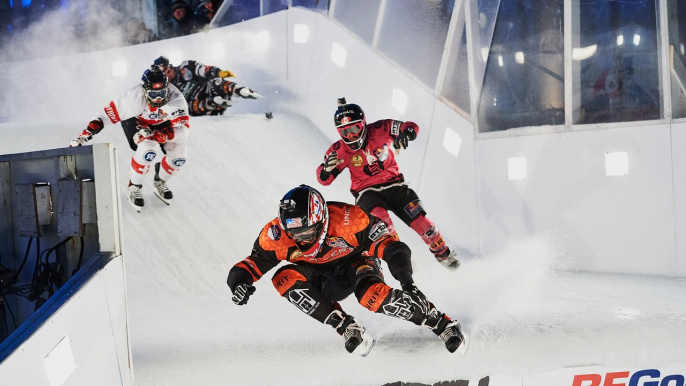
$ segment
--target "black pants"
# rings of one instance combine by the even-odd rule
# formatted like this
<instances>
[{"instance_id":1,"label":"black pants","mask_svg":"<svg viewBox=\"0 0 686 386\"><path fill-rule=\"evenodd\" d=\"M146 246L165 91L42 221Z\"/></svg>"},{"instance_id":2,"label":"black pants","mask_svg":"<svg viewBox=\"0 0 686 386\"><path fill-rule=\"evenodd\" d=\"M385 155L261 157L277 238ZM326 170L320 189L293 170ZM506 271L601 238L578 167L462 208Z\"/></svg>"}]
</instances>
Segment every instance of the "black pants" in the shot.
<instances>
[{"instance_id":1,"label":"black pants","mask_svg":"<svg viewBox=\"0 0 686 386\"><path fill-rule=\"evenodd\" d=\"M356 204L368 213L375 207L381 207L389 211L391 211L409 226L412 221L422 214L427 214L424 210L421 202L416 193L406 185L402 185L389 188L379 191L368 190L361 194L357 199Z\"/></svg>"},{"instance_id":2,"label":"black pants","mask_svg":"<svg viewBox=\"0 0 686 386\"><path fill-rule=\"evenodd\" d=\"M133 140L134 135L136 134L142 125L139 123L139 119L135 117L122 121L121 120L121 124L128 142L132 150L135 151L137 150L137 144ZM152 130L166 128L164 127L169 127L172 125L168 120L160 124L150 127ZM163 143L160 146L164 155L166 152Z\"/></svg>"},{"instance_id":3,"label":"black pants","mask_svg":"<svg viewBox=\"0 0 686 386\"><path fill-rule=\"evenodd\" d=\"M297 264L289 264L280 268L274 275L272 281L275 287L282 295L299 309L323 323L328 315L335 309L334 303L344 299L354 292L359 301L374 283L384 283L380 267L380 260L375 257L366 257L359 255L336 265L325 268L311 265Z\"/></svg>"}]
</instances>

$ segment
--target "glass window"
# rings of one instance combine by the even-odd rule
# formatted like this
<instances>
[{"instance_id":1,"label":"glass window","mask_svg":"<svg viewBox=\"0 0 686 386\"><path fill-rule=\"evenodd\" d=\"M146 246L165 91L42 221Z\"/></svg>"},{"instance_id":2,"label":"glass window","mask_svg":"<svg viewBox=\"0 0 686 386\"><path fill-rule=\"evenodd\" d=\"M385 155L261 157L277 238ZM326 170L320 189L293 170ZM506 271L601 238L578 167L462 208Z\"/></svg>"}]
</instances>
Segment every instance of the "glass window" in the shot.
<instances>
[{"instance_id":1,"label":"glass window","mask_svg":"<svg viewBox=\"0 0 686 386\"><path fill-rule=\"evenodd\" d=\"M406 0L390 0L386 2L381 29L376 49L414 75L421 82L433 89L435 85L444 48L453 6L453 0L432 0L428 1Z\"/></svg>"},{"instance_id":2,"label":"glass window","mask_svg":"<svg viewBox=\"0 0 686 386\"><path fill-rule=\"evenodd\" d=\"M648 120L659 119L661 114L657 21L657 7L656 0L625 0L621 1L605 0L587 0L575 1L573 7L578 7L578 22L573 28L574 99L574 123L583 124Z\"/></svg>"},{"instance_id":3,"label":"glass window","mask_svg":"<svg viewBox=\"0 0 686 386\"><path fill-rule=\"evenodd\" d=\"M327 12L329 4L329 0L292 0L292 6L298 6L307 8L321 12Z\"/></svg>"},{"instance_id":4,"label":"glass window","mask_svg":"<svg viewBox=\"0 0 686 386\"><path fill-rule=\"evenodd\" d=\"M672 0L669 3L669 9L670 41L672 60L670 64L671 91L672 95L672 112L673 118L686 118L686 2L682 1Z\"/></svg>"},{"instance_id":5,"label":"glass window","mask_svg":"<svg viewBox=\"0 0 686 386\"><path fill-rule=\"evenodd\" d=\"M282 5L277 1L265 1L261 5L261 1L253 0L234 0L218 22L217 27L229 25L241 22L247 20L259 17L261 12L261 7L264 7L264 13L267 14L283 9L287 9L287 7Z\"/></svg>"},{"instance_id":6,"label":"glass window","mask_svg":"<svg viewBox=\"0 0 686 386\"><path fill-rule=\"evenodd\" d=\"M350 0L340 1L335 2L335 8L333 14L333 18L337 20L352 32L361 38L370 45L372 44L374 32L380 6L381 0Z\"/></svg>"},{"instance_id":7,"label":"glass window","mask_svg":"<svg viewBox=\"0 0 686 386\"><path fill-rule=\"evenodd\" d=\"M555 0L510 0L501 2L488 58L481 97L479 102L478 123L480 132L497 131L520 127L564 124L564 79L563 2Z\"/></svg>"},{"instance_id":8,"label":"glass window","mask_svg":"<svg viewBox=\"0 0 686 386\"><path fill-rule=\"evenodd\" d=\"M456 27L453 33L454 35L448 56L446 69L441 90L441 97L453 104L462 111L462 115L469 119L470 109L470 96L468 62L466 34L466 28L464 14L464 8L463 6L457 19Z\"/></svg>"}]
</instances>

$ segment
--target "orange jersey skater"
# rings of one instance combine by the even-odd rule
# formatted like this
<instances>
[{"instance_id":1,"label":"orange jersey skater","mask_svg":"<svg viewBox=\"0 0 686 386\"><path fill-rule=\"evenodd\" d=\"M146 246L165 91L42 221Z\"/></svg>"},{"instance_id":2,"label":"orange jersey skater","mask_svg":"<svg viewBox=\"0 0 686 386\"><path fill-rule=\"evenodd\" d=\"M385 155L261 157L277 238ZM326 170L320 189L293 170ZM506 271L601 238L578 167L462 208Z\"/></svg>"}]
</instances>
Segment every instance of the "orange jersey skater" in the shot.
<instances>
[{"instance_id":1,"label":"orange jersey skater","mask_svg":"<svg viewBox=\"0 0 686 386\"><path fill-rule=\"evenodd\" d=\"M289 263L279 268L272 277L272 283L279 294L305 313L322 323L331 325L346 339L346 350L366 355L373 346L373 339L366 334L364 328L340 308L339 301L354 293L360 304L371 311L408 320L418 325L427 325L438 335L445 334L445 344L452 353L463 340L457 323L438 311L413 284L409 247L388 231L387 225L377 218L369 215L358 206L335 202L326 203L320 193L308 186L302 185L288 192L280 204L279 217L266 224L255 242L251 255L234 265L226 281L234 295L233 301L242 306L256 289L252 284L283 261ZM392 275L403 284L403 290L392 288L385 284L379 260L386 260Z\"/></svg>"}]
</instances>

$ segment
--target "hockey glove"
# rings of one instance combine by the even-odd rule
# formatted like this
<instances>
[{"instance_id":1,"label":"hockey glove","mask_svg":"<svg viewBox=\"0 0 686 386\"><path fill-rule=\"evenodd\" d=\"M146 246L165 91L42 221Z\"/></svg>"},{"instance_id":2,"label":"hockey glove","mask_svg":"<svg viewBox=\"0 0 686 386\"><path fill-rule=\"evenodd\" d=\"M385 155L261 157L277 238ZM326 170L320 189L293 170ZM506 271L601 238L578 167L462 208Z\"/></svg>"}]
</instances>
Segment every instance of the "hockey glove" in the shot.
<instances>
[{"instance_id":1,"label":"hockey glove","mask_svg":"<svg viewBox=\"0 0 686 386\"><path fill-rule=\"evenodd\" d=\"M245 305L248 301L249 297L255 292L256 288L252 285L242 284L238 284L233 291L233 295L232 300L236 305Z\"/></svg>"},{"instance_id":2,"label":"hockey glove","mask_svg":"<svg viewBox=\"0 0 686 386\"><path fill-rule=\"evenodd\" d=\"M169 138L169 137L166 131L160 130L155 130L152 135L149 139L157 142L161 144L162 144L166 143Z\"/></svg>"},{"instance_id":3,"label":"hockey glove","mask_svg":"<svg viewBox=\"0 0 686 386\"><path fill-rule=\"evenodd\" d=\"M411 127L407 127L406 129L397 135L393 141L393 146L396 150L405 149L409 146L410 137L414 137L415 135L414 129Z\"/></svg>"},{"instance_id":4,"label":"hockey glove","mask_svg":"<svg viewBox=\"0 0 686 386\"><path fill-rule=\"evenodd\" d=\"M69 147L72 147L81 146L85 144L92 139L92 134L86 129L75 139L74 139L69 143Z\"/></svg>"},{"instance_id":5,"label":"hockey glove","mask_svg":"<svg viewBox=\"0 0 686 386\"><path fill-rule=\"evenodd\" d=\"M234 90L234 94L242 97L246 99L255 99L262 98L263 96L256 92L246 87L239 87Z\"/></svg>"},{"instance_id":6,"label":"hockey glove","mask_svg":"<svg viewBox=\"0 0 686 386\"><path fill-rule=\"evenodd\" d=\"M322 169L328 173L329 173L338 165L344 162L344 160L338 159L337 156L337 152L334 150L328 155L324 163L324 168Z\"/></svg>"},{"instance_id":7,"label":"hockey glove","mask_svg":"<svg viewBox=\"0 0 686 386\"><path fill-rule=\"evenodd\" d=\"M223 78L229 78L234 77L235 79L236 75L234 73L228 70L220 70L218 73L218 77Z\"/></svg>"},{"instance_id":8,"label":"hockey glove","mask_svg":"<svg viewBox=\"0 0 686 386\"><path fill-rule=\"evenodd\" d=\"M139 128L138 132L133 136L133 141L137 144L139 144L145 140L149 139L152 135L152 131L148 128Z\"/></svg>"},{"instance_id":9,"label":"hockey glove","mask_svg":"<svg viewBox=\"0 0 686 386\"><path fill-rule=\"evenodd\" d=\"M92 139L93 135L97 134L104 126L102 121L98 118L93 120L89 123L87 128L75 139L70 142L69 147L81 146L83 145Z\"/></svg>"}]
</instances>

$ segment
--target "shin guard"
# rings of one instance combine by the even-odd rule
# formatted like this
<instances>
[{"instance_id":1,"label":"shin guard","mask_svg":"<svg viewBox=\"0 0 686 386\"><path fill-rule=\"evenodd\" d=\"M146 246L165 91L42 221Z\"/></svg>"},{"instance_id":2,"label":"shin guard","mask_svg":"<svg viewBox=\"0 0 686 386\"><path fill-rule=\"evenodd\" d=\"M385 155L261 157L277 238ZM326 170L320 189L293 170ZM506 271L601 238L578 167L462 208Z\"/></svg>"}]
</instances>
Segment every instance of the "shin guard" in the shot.
<instances>
[{"instance_id":1,"label":"shin guard","mask_svg":"<svg viewBox=\"0 0 686 386\"><path fill-rule=\"evenodd\" d=\"M448 248L443 239L439 231L435 228L434 223L429 220L426 216L422 214L411 223L410 222L410 227L418 233L426 244L429 246L431 252L435 255L440 255L446 252Z\"/></svg>"}]
</instances>

